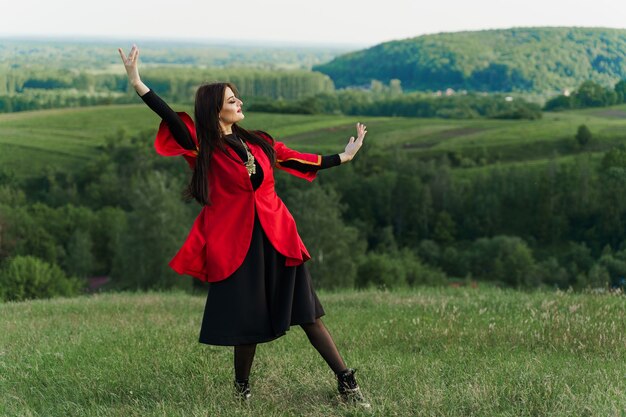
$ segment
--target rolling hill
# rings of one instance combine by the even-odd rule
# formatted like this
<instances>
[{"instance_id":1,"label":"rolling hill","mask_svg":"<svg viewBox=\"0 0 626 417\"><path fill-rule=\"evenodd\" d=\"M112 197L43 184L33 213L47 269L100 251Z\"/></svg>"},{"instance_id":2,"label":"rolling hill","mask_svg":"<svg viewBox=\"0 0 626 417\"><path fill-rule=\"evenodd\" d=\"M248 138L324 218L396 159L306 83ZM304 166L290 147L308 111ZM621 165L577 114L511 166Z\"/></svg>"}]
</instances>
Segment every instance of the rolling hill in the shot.
<instances>
[{"instance_id":1,"label":"rolling hill","mask_svg":"<svg viewBox=\"0 0 626 417\"><path fill-rule=\"evenodd\" d=\"M556 157L565 158L584 152L599 155L611 147L626 142L626 105L607 108L547 113L543 119L534 121L416 119L409 118L249 113L245 123L246 127L266 130L296 149L307 152L334 153L342 150L348 138L354 134L354 122L363 120L368 126L368 143L383 150L396 149L412 153L417 157L425 159L447 154L466 161L463 167L471 170L494 164L542 163ZM156 131L159 118L143 105L119 105L56 110L47 110L0 115L0 166L14 171L19 178L39 176L45 167L55 167L62 170L73 171L95 156L107 136L113 136L120 128L131 136L141 131ZM585 149L578 148L574 140L577 127L585 123L592 131L594 139ZM176 108L191 111L188 107Z\"/></svg>"},{"instance_id":2,"label":"rolling hill","mask_svg":"<svg viewBox=\"0 0 626 417\"><path fill-rule=\"evenodd\" d=\"M367 49L341 55L326 64L317 65L313 69L329 75L338 88L351 86L368 85L374 79L387 83L392 79L399 79L405 90L439 90L449 88L476 91L519 91L553 93L577 87L582 81L592 80L604 85L611 86L626 76L626 30L595 28L515 28L511 29L434 34L383 43Z\"/></svg>"}]
</instances>

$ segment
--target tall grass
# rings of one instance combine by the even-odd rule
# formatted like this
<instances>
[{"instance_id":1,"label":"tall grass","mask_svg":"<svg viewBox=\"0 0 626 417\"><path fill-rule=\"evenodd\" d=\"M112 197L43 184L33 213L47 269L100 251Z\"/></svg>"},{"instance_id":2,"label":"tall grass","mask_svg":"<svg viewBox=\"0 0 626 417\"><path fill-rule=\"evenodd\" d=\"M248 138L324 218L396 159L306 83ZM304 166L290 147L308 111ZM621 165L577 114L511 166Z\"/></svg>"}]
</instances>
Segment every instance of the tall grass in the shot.
<instances>
[{"instance_id":1,"label":"tall grass","mask_svg":"<svg viewBox=\"0 0 626 417\"><path fill-rule=\"evenodd\" d=\"M626 310L623 295L557 292L521 292L480 287L400 290L392 292L368 291L317 292L328 314L323 318L349 367L358 367L357 378L373 406L372 415L385 416L626 416ZM284 336L272 342L259 345L251 376L253 400L245 406L232 399L232 348L201 345L197 340L205 297L177 293L150 293L107 294L59 299L0 304L0 416L350 416L368 413L339 404L333 375L299 327L294 327Z\"/></svg>"}]
</instances>

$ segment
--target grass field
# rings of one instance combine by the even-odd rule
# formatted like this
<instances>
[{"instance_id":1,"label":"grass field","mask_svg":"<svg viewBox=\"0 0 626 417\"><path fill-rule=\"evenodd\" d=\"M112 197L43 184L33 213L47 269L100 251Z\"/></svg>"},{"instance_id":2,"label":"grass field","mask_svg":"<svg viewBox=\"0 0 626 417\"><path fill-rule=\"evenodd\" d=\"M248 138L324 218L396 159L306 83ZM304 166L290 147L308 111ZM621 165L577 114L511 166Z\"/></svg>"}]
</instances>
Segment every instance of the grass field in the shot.
<instances>
[{"instance_id":1,"label":"grass field","mask_svg":"<svg viewBox=\"0 0 626 417\"><path fill-rule=\"evenodd\" d=\"M119 105L14 113L0 115L0 165L5 166L16 172L19 177L35 177L45 166L54 166L72 171L79 168L97 152L97 146L104 144L106 136L114 136L119 129L123 129L129 135L134 135L141 131L149 130L152 134L156 132L160 119L144 105ZM306 132L332 128L337 125L353 124L358 119L341 117L256 114L251 116L255 125L282 137ZM192 114L192 108L181 108ZM343 148L335 146L336 153ZM315 144L308 147L315 148Z\"/></svg>"},{"instance_id":2,"label":"grass field","mask_svg":"<svg viewBox=\"0 0 626 417\"><path fill-rule=\"evenodd\" d=\"M370 413L343 406L336 401L334 377L299 327L293 327L284 337L259 346L251 374L253 398L249 405L241 405L232 399L232 348L200 345L197 339L205 297L176 293L126 293L0 304L0 416L359 416L626 416L626 311L623 295L556 292L527 293L480 287L472 288L416 289L391 292L367 291L317 292L327 314L324 319L349 367L358 367L357 378L374 407Z\"/></svg>"},{"instance_id":3,"label":"grass field","mask_svg":"<svg viewBox=\"0 0 626 417\"><path fill-rule=\"evenodd\" d=\"M553 157L566 158L583 152L598 156L611 147L626 142L626 105L607 108L544 114L543 120L533 121L487 120L459 120L313 115L291 115L248 113L244 125L249 128L259 128L265 130L299 150L307 152L334 153L342 150L348 138L353 135L355 121L364 121L368 127L368 141L382 146L399 147L418 156L425 157L450 152L456 152L475 159L481 155L486 155L489 163L544 163ZM21 177L35 177L45 166L55 166L62 169L75 170L92 157L107 136L114 135L118 129L123 129L130 135L143 131L155 132L160 119L142 104L26 112L0 115L0 164L13 170ZM577 127L585 123L594 135L595 140L582 151L575 143L574 138ZM192 113L190 107L174 108Z\"/></svg>"}]
</instances>

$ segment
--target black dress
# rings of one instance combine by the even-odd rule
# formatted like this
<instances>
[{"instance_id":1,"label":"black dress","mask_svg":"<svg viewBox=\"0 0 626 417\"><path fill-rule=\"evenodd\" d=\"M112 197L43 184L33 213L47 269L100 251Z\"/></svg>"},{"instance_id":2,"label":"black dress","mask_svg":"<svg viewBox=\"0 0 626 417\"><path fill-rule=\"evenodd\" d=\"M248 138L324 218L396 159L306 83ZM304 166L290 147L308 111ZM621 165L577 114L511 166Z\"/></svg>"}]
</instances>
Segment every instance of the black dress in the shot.
<instances>
[{"instance_id":1,"label":"black dress","mask_svg":"<svg viewBox=\"0 0 626 417\"><path fill-rule=\"evenodd\" d=\"M228 346L267 342L284 335L290 326L315 322L316 318L323 316L325 312L314 290L311 277L305 263L295 266L285 266L285 257L276 251L268 239L261 226L255 210L255 217L251 243L242 265L231 275L222 281L210 283L199 338L199 343ZM141 97L145 103L165 120L177 142L187 149L194 149L195 146L186 127L178 115L152 91ZM332 167L340 164L340 157L336 154L322 157L322 165L316 167L295 162L289 167L304 171ZM226 141L236 151L243 163L247 158L245 150L239 139L234 135L226 135ZM255 191L263 181L263 172L257 163L256 172L250 178Z\"/></svg>"}]
</instances>

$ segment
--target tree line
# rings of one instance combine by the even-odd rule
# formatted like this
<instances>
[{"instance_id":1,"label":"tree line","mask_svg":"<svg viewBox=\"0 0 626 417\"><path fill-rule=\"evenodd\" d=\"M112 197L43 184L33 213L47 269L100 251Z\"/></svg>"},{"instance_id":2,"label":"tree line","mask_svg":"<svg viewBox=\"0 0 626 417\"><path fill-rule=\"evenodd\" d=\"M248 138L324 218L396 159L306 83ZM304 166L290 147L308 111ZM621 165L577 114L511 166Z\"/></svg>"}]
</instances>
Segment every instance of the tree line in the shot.
<instances>
[{"instance_id":1,"label":"tree line","mask_svg":"<svg viewBox=\"0 0 626 417\"><path fill-rule=\"evenodd\" d=\"M309 265L318 288L357 287L391 288L412 285L444 285L451 279L470 279L519 288L583 288L622 285L626 272L626 195L622 192L626 178L626 148L618 147L607 152L599 165L582 155L573 163L553 162L540 169L525 166L481 168L468 175L459 175L448 156L420 160L401 148L388 150L370 143L352 163L321 173L312 184L283 173L277 173L277 191L294 215L304 241L313 256ZM196 203L183 204L180 195L191 174L182 159L157 157L152 147L153 131L130 137L121 131L102 146L97 157L75 175L53 168L31 180L19 180L4 169L0 181L0 286L4 300L77 293L85 286L87 276L110 276L110 289L186 288L190 290L203 286L194 278L177 276L166 264L180 246L200 208Z\"/></svg>"},{"instance_id":2,"label":"tree line","mask_svg":"<svg viewBox=\"0 0 626 417\"><path fill-rule=\"evenodd\" d=\"M335 114L377 116L431 117L463 119L483 117L509 119L537 119L541 117L541 107L520 98L513 99L504 95L458 94L451 96L436 97L427 93L404 93L400 81L396 79L391 80L388 85L373 79L367 89L351 89L335 90L334 85L328 77L319 73L301 70L271 71L248 69L229 70L186 68L153 68L145 70L142 74L147 84L170 102L188 104L193 103L195 90L202 82L223 81L233 82L246 100L248 109L254 111L308 114ZM8 70L0 71L0 113L67 107L79 107L92 105L127 104L136 102L136 98L130 90L124 74L77 72L67 69L48 70L32 68L25 71Z\"/></svg>"},{"instance_id":3,"label":"tree line","mask_svg":"<svg viewBox=\"0 0 626 417\"><path fill-rule=\"evenodd\" d=\"M310 69L313 64L326 62L338 54L347 51L344 47L284 46L230 44L195 41L154 41L144 40L139 43L141 50L141 61L148 66L235 68L242 67L267 70L286 69ZM26 69L36 64L49 69L66 69L85 68L101 72L120 64L119 57L116 51L118 47L130 47L134 40L97 41L45 38L31 40L6 38L1 40L0 62L12 67Z\"/></svg>"},{"instance_id":4,"label":"tree line","mask_svg":"<svg viewBox=\"0 0 626 417\"><path fill-rule=\"evenodd\" d=\"M21 68L0 68L0 113L63 107L72 107L101 104L123 104L133 102L133 94L124 73L93 72L88 70L54 69L32 67L27 69ZM205 82L224 81L234 82L243 96L276 99L294 100L319 93L334 91L334 86L331 80L323 74L304 70L277 70L271 71L245 68L231 69L163 68L148 68L141 73L147 83L171 102L192 103L197 86Z\"/></svg>"},{"instance_id":5,"label":"tree line","mask_svg":"<svg viewBox=\"0 0 626 417\"><path fill-rule=\"evenodd\" d=\"M451 96L434 97L432 93L417 92L405 93L399 79L391 79L387 85L377 80L370 80L367 88L355 88L336 90L330 78L320 73L301 70L271 71L247 68L219 69L206 69L185 67L175 68L167 67L149 68L144 71L146 82L168 101L186 104L192 103L197 86L202 83L221 80L233 82L248 101L250 110L257 111L287 113L456 118L464 119L481 117L511 119L536 119L541 117L540 107L521 98L506 100L507 96L499 94L455 94ZM116 73L31 66L27 68L9 68L0 68L0 113L55 108L135 103L134 94L129 87L124 73Z\"/></svg>"},{"instance_id":6,"label":"tree line","mask_svg":"<svg viewBox=\"0 0 626 417\"><path fill-rule=\"evenodd\" d=\"M605 87L592 81L584 81L577 89L570 93L560 95L546 102L543 110L550 111L556 111L597 107L603 107L626 103L626 80L620 80L611 88Z\"/></svg>"},{"instance_id":7,"label":"tree line","mask_svg":"<svg viewBox=\"0 0 626 417\"><path fill-rule=\"evenodd\" d=\"M399 80L391 80L389 86L385 86L375 79L371 85L381 85L380 89L375 88L363 89L344 89L326 93L320 93L294 101L254 99L249 106L249 110L275 113L360 115L365 116L391 116L426 118L467 119L479 118L536 120L542 117L541 107L522 98L515 98L499 94L491 94L487 95L474 93L445 96L436 96L431 93L416 92L403 94Z\"/></svg>"}]
</instances>

